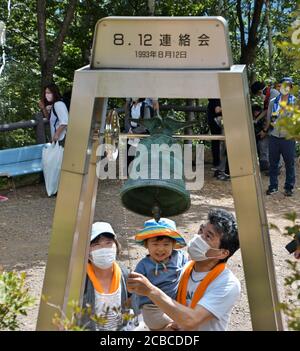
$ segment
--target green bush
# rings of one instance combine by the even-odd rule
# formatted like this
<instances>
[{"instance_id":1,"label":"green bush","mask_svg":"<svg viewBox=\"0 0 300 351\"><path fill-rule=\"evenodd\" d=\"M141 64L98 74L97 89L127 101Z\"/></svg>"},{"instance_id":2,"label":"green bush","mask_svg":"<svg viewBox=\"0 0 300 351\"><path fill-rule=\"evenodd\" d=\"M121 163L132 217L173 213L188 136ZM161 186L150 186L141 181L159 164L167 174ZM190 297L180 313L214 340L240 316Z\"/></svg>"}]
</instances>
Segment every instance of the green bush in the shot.
<instances>
[{"instance_id":1,"label":"green bush","mask_svg":"<svg viewBox=\"0 0 300 351\"><path fill-rule=\"evenodd\" d=\"M17 319L19 315L27 316L27 308L33 305L34 300L28 293L28 288L24 288L26 275L27 274L23 273L0 271L0 330L2 329L15 330L19 328L19 323Z\"/></svg>"},{"instance_id":2,"label":"green bush","mask_svg":"<svg viewBox=\"0 0 300 351\"><path fill-rule=\"evenodd\" d=\"M289 330L300 331L300 277L299 262L294 260L285 260L288 264L289 268L289 275L285 277L285 283L287 298L280 306L283 312L287 318L288 326ZM284 218L291 221L291 225L285 227L284 230L283 235L287 236L294 239L295 235L300 232L300 225L297 219L297 214L294 212L284 214ZM271 223L271 228L281 232L277 226Z\"/></svg>"}]
</instances>

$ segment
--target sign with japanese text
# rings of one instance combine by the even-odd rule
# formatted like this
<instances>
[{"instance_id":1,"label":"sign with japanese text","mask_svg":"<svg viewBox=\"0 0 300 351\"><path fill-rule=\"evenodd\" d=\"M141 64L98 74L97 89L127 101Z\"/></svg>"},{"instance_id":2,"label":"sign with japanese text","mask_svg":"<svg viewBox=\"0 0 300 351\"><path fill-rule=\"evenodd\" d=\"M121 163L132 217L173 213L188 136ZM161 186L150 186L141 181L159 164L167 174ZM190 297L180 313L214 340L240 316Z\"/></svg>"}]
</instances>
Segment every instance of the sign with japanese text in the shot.
<instances>
[{"instance_id":1,"label":"sign with japanese text","mask_svg":"<svg viewBox=\"0 0 300 351\"><path fill-rule=\"evenodd\" d=\"M95 33L92 56L92 68L152 68L171 69L175 68L206 69L229 69L232 63L227 22L221 17L106 17L97 22Z\"/></svg>"}]
</instances>

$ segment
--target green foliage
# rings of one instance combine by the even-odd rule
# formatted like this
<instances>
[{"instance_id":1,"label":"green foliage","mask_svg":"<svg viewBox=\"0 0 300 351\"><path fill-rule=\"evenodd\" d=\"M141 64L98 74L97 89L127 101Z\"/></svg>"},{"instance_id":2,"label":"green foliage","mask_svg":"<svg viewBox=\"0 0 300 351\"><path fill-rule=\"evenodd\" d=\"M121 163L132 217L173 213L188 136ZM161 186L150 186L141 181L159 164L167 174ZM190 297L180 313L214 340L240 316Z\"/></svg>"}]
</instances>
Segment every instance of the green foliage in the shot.
<instances>
[{"instance_id":1,"label":"green foliage","mask_svg":"<svg viewBox=\"0 0 300 351\"><path fill-rule=\"evenodd\" d=\"M299 262L287 260L290 270L290 274L285 279L285 285L287 288L288 301L281 304L281 308L287 317L289 329L300 331L300 279ZM289 106L284 103L282 105L282 118L278 121L278 125L288 133L289 137L300 141L300 110L299 103L295 106ZM291 38L291 42L284 41L281 46L283 51L293 64L294 69L292 73L299 72L299 57L300 41L293 42L293 32L300 29L300 22L298 18L293 27ZM300 232L300 225L297 221L297 214L293 212L285 214L284 218L292 222L292 225L286 226L284 234L293 238L296 234Z\"/></svg>"},{"instance_id":2,"label":"green foliage","mask_svg":"<svg viewBox=\"0 0 300 351\"><path fill-rule=\"evenodd\" d=\"M300 141L300 105L293 106L283 105L282 106L282 110L281 115L283 117L278 120L277 125L282 129L286 131L289 137L289 138Z\"/></svg>"},{"instance_id":3,"label":"green foliage","mask_svg":"<svg viewBox=\"0 0 300 351\"><path fill-rule=\"evenodd\" d=\"M18 329L19 325L17 318L20 314L26 316L27 314L26 310L33 304L34 300L28 293L28 288L24 288L26 275L25 273L8 272L2 271L4 272L0 272L0 330L3 329L14 330Z\"/></svg>"},{"instance_id":4,"label":"green foliage","mask_svg":"<svg viewBox=\"0 0 300 351\"><path fill-rule=\"evenodd\" d=\"M99 325L99 326L104 327L108 320L108 314L110 309L111 308L107 307L104 313L100 315L92 314L92 308L89 304L85 307L81 307L76 301L72 301L68 304L71 316L69 317L61 310L60 306L55 305L49 302L49 300L43 295L42 298L45 303L59 311L53 315L54 316L52 321L59 331L88 331L86 325L82 325L81 321L83 317L87 315L90 319ZM129 310L122 313L123 325L122 327L127 325L135 316ZM121 311L113 307L113 311L119 312Z\"/></svg>"},{"instance_id":5,"label":"green foliage","mask_svg":"<svg viewBox=\"0 0 300 351\"><path fill-rule=\"evenodd\" d=\"M299 87L296 86L293 90L293 92L298 98L296 105L292 106L286 105L286 103L281 104L282 106L281 118L278 121L278 126L287 132L289 138L300 141L300 112L299 91ZM293 73L299 78L300 70L299 56L300 54L300 41L299 37L300 33L300 18L298 15L297 20L293 21L293 25L289 33L289 41L285 41L281 43L281 47L293 65ZM294 35L296 32L296 36Z\"/></svg>"},{"instance_id":6,"label":"green foliage","mask_svg":"<svg viewBox=\"0 0 300 351\"><path fill-rule=\"evenodd\" d=\"M290 330L300 331L300 277L299 262L297 261L285 260L288 264L290 270L290 274L285 278L285 283L287 295L287 301L281 304L281 308L287 318L288 322L288 326ZM294 237L300 230L300 225L297 221L297 214L294 212L285 214L284 218L292 222L291 226L286 226L283 234L288 236L294 239Z\"/></svg>"},{"instance_id":7,"label":"green foliage","mask_svg":"<svg viewBox=\"0 0 300 351\"><path fill-rule=\"evenodd\" d=\"M46 297L42 295L42 300L50 306L54 308L59 311L55 313L52 322L57 328L58 330L63 331L87 331L86 327L81 325L80 321L83 315L87 314L91 317L91 309L90 305L85 308L80 307L77 302L73 301L68 304L70 308L71 312L71 318L67 317L65 313L61 309L60 307L50 303Z\"/></svg>"},{"instance_id":8,"label":"green foliage","mask_svg":"<svg viewBox=\"0 0 300 351\"><path fill-rule=\"evenodd\" d=\"M285 278L285 284L288 288L288 301L281 304L281 307L288 319L288 326L290 330L296 331L300 331L300 302L299 304L300 298L300 282L299 263L294 261L287 260L289 267L291 272L289 276Z\"/></svg>"},{"instance_id":9,"label":"green foliage","mask_svg":"<svg viewBox=\"0 0 300 351\"><path fill-rule=\"evenodd\" d=\"M31 119L33 115L38 109L37 103L39 99L40 89L40 58L37 29L36 1L30 0L24 2L18 1L10 2L10 12L8 7L9 1L2 1L0 5L0 20L6 24L6 43L5 48L6 64L0 79L0 124ZM148 16L148 0L108 0L98 1L82 0L77 2L74 19L70 26L54 72L54 79L63 92L71 88L75 69L89 64L94 29L98 20L107 16ZM241 38L236 6L237 2L233 0L205 0L201 1L187 0L166 0L156 1L155 10L155 16L211 16L222 15L228 22L234 62L238 64L241 54ZM293 20L293 13L296 9L296 2L288 0L274 0L271 7L270 20L272 27L273 56L274 66L273 77L278 80L284 75L299 76L299 70L292 69L292 60L284 46L280 46L278 42L284 42L290 35L288 29ZM46 4L47 30L46 37L48 49L51 49L61 27L68 1L48 0ZM260 21L256 60L248 69L259 79L264 80L269 77L267 46L267 30L263 12ZM7 137L0 136L0 149L4 146L9 147L20 146L31 143L32 132L21 134L17 132ZM247 33L254 9L253 2L241 0L243 22ZM205 117L198 115L201 124L200 131L206 130ZM0 57L4 53L0 46Z\"/></svg>"}]
</instances>

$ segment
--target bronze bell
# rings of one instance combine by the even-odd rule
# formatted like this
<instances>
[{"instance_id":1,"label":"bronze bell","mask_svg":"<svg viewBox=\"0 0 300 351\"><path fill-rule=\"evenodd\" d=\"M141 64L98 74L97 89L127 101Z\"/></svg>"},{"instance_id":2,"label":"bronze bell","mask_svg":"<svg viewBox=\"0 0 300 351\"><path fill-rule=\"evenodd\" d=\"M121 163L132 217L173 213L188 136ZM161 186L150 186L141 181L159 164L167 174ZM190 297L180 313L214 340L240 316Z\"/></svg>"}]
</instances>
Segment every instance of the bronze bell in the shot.
<instances>
[{"instance_id":1,"label":"bronze bell","mask_svg":"<svg viewBox=\"0 0 300 351\"><path fill-rule=\"evenodd\" d=\"M142 124L149 130L150 136L142 139L137 148L137 152L135 158L132 163L132 167L129 173L129 178L121 189L121 201L126 208L136 213L150 217L154 217L157 221L162 217L167 217L177 215L186 211L190 206L190 194L186 189L183 177L183 158L178 156L179 154L167 152L153 152L153 144L157 148L166 149L175 145L175 149L179 147L181 151L180 156L182 155L182 146L172 136L174 131L189 126L194 122L180 122L170 117L163 119L159 116L151 119L139 121ZM165 179L163 173L162 166L166 164L170 166L170 175L169 179ZM156 178L151 177L151 167L156 167L159 166L159 170L153 168L152 172L156 173ZM142 177L140 173L144 173Z\"/></svg>"}]
</instances>

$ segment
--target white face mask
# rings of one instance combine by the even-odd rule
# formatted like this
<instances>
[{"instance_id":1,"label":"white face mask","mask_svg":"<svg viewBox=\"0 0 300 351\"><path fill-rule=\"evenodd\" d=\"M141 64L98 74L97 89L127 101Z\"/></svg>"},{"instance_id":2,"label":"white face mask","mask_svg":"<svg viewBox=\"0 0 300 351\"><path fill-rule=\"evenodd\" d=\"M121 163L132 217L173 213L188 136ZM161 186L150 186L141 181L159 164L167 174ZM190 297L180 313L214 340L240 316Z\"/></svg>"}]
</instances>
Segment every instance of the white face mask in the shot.
<instances>
[{"instance_id":1,"label":"white face mask","mask_svg":"<svg viewBox=\"0 0 300 351\"><path fill-rule=\"evenodd\" d=\"M91 251L90 255L91 259L95 266L96 266L101 269L107 269L111 267L113 263L116 259L116 246L114 246L110 248L103 248Z\"/></svg>"},{"instance_id":2,"label":"white face mask","mask_svg":"<svg viewBox=\"0 0 300 351\"><path fill-rule=\"evenodd\" d=\"M192 260L197 261L202 261L213 258L219 258L217 257L207 257L206 254L208 250L218 250L219 252L219 249L215 249L210 247L205 240L203 240L201 235L196 234L189 242L187 245L187 250Z\"/></svg>"},{"instance_id":3,"label":"white face mask","mask_svg":"<svg viewBox=\"0 0 300 351\"><path fill-rule=\"evenodd\" d=\"M53 100L53 94L51 93L46 93L45 95L46 99L48 102L52 102Z\"/></svg>"},{"instance_id":4,"label":"white face mask","mask_svg":"<svg viewBox=\"0 0 300 351\"><path fill-rule=\"evenodd\" d=\"M280 93L283 95L288 95L290 91L290 87L289 86L285 86L283 84L280 88Z\"/></svg>"}]
</instances>

